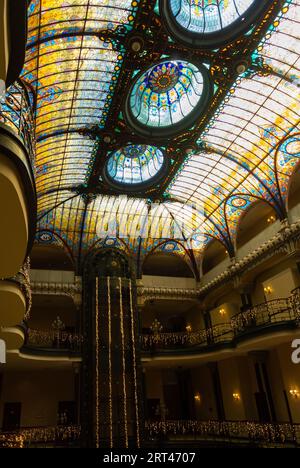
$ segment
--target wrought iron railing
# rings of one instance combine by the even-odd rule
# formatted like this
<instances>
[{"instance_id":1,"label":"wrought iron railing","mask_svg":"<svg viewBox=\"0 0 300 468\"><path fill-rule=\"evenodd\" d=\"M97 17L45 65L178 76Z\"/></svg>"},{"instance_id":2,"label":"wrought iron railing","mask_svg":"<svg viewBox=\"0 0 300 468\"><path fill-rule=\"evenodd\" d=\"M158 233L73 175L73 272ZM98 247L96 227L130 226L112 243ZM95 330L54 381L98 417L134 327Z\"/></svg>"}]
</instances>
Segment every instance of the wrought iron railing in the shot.
<instances>
[{"instance_id":1,"label":"wrought iron railing","mask_svg":"<svg viewBox=\"0 0 300 468\"><path fill-rule=\"evenodd\" d=\"M194 347L200 348L218 344L230 343L236 338L240 337L246 332L253 332L271 325L290 324L300 326L300 288L293 292L292 296L288 298L269 301L256 306L244 312L241 312L234 316L229 323L222 323L209 328L193 332L171 333L160 333L146 334L142 335L141 340L142 349L146 351L154 351L162 349L169 349L181 347L187 348Z\"/></svg>"},{"instance_id":2,"label":"wrought iron railing","mask_svg":"<svg viewBox=\"0 0 300 468\"><path fill-rule=\"evenodd\" d=\"M300 325L300 286L292 291L292 294L290 298L291 304L291 306L295 315L297 321Z\"/></svg>"},{"instance_id":3,"label":"wrought iron railing","mask_svg":"<svg viewBox=\"0 0 300 468\"><path fill-rule=\"evenodd\" d=\"M235 334L243 332L256 327L296 320L296 316L294 308L292 306L291 297L286 299L277 299L263 303L252 308L245 312L242 312L232 317L231 324Z\"/></svg>"},{"instance_id":4,"label":"wrought iron railing","mask_svg":"<svg viewBox=\"0 0 300 468\"><path fill-rule=\"evenodd\" d=\"M80 352L82 346L83 340L83 336L79 334L71 333L66 332L61 330L36 330L28 328L26 332L26 337L25 346L28 348L32 347L46 350L66 350L74 352Z\"/></svg>"},{"instance_id":5,"label":"wrought iron railing","mask_svg":"<svg viewBox=\"0 0 300 468\"><path fill-rule=\"evenodd\" d=\"M35 155L34 104L32 92L28 89L20 79L7 89L5 102L0 103L0 122L11 128L22 140L28 151L31 162L33 167Z\"/></svg>"},{"instance_id":6,"label":"wrought iron railing","mask_svg":"<svg viewBox=\"0 0 300 468\"><path fill-rule=\"evenodd\" d=\"M207 440L212 439L227 442L232 441L245 441L251 443L256 443L266 445L289 444L300 445L300 424L278 423L262 423L246 421L193 421L148 421L146 424L146 436L150 439L161 439L170 440L183 437L187 439L202 440Z\"/></svg>"},{"instance_id":7,"label":"wrought iron railing","mask_svg":"<svg viewBox=\"0 0 300 468\"><path fill-rule=\"evenodd\" d=\"M80 426L74 426L65 426L43 427L38 427L24 428L14 432L6 432L0 433L0 448L26 448L35 445L47 445L51 446L60 445L68 445L69 443L73 443L79 440L81 431Z\"/></svg>"},{"instance_id":8,"label":"wrought iron railing","mask_svg":"<svg viewBox=\"0 0 300 468\"><path fill-rule=\"evenodd\" d=\"M204 329L197 332L167 333L162 333L146 334L142 335L142 349L160 349L176 347L198 347L231 341L233 338L233 332L230 325L225 323L216 325L208 329Z\"/></svg>"},{"instance_id":9,"label":"wrought iron railing","mask_svg":"<svg viewBox=\"0 0 300 468\"><path fill-rule=\"evenodd\" d=\"M177 421L174 420L170 421L147 421L145 427L145 439L149 443L154 445L156 440L172 441L180 439L199 441L217 441L227 443L244 443L262 446L291 446L299 447L300 443L300 424L278 423L262 423L250 421L197 421L193 420ZM75 444L80 440L81 430L80 426L71 426L37 427L24 428L14 432L8 432L0 433L0 448L21 448L45 446L51 447L60 446L69 446Z\"/></svg>"}]
</instances>

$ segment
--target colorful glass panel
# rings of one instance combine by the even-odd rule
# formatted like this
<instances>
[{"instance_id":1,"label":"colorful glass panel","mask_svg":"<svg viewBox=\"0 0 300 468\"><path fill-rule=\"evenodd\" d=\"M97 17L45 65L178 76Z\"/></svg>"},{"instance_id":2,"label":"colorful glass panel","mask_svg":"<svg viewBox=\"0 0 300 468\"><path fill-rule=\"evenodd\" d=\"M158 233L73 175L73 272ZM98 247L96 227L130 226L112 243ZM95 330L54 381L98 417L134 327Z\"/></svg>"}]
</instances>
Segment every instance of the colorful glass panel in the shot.
<instances>
[{"instance_id":1,"label":"colorful glass panel","mask_svg":"<svg viewBox=\"0 0 300 468\"><path fill-rule=\"evenodd\" d=\"M139 76L135 83L131 92L130 101L130 105L131 111L134 117L139 123L149 127L166 127L176 124L186 118L194 109L199 103L204 91L204 80L202 72L194 64L183 61L164 61L155 65Z\"/></svg>"},{"instance_id":2,"label":"colorful glass panel","mask_svg":"<svg viewBox=\"0 0 300 468\"><path fill-rule=\"evenodd\" d=\"M218 32L229 26L233 25L238 20L243 18L243 15L247 15L247 10L254 4L255 0L170 0L171 11L179 25L189 31L200 34L206 34Z\"/></svg>"},{"instance_id":3,"label":"colorful glass panel","mask_svg":"<svg viewBox=\"0 0 300 468\"><path fill-rule=\"evenodd\" d=\"M113 153L110 157L107 164L107 174L116 182L122 184L140 184L148 181L157 176L163 167L164 163L164 158L163 154L159 149L152 146L142 145L130 145Z\"/></svg>"},{"instance_id":4,"label":"colorful glass panel","mask_svg":"<svg viewBox=\"0 0 300 468\"><path fill-rule=\"evenodd\" d=\"M32 0L29 5L28 32L28 39L25 64L22 77L36 93L37 108L36 113L36 166L39 216L57 204L62 203L60 194L69 189L74 190L85 182L89 168L93 163L96 143L83 134L82 130L95 126L104 128L114 90L123 60L122 50L114 51L111 43L99 38L100 31L116 31L123 25L122 36L131 30L139 1L125 0L120 4L114 0Z\"/></svg>"}]
</instances>

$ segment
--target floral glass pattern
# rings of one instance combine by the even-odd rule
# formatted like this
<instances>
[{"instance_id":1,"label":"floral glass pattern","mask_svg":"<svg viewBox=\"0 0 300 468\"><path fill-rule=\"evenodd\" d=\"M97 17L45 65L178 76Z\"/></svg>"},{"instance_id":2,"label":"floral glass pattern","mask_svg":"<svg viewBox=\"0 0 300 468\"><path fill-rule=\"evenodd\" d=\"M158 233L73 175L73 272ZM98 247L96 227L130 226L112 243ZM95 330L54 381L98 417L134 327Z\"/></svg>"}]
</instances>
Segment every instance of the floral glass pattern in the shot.
<instances>
[{"instance_id":1,"label":"floral glass pattern","mask_svg":"<svg viewBox=\"0 0 300 468\"><path fill-rule=\"evenodd\" d=\"M194 33L203 34L208 34L218 32L232 25L238 20L242 19L243 15L247 14L247 10L253 5L255 0L170 0L170 5L172 13L180 26Z\"/></svg>"},{"instance_id":2,"label":"floral glass pattern","mask_svg":"<svg viewBox=\"0 0 300 468\"><path fill-rule=\"evenodd\" d=\"M164 163L164 158L163 154L159 149L152 146L142 145L130 145L119 150L113 153L110 157L107 164L107 172L110 178L116 182L122 184L140 184L149 181L161 171Z\"/></svg>"},{"instance_id":3,"label":"floral glass pattern","mask_svg":"<svg viewBox=\"0 0 300 468\"><path fill-rule=\"evenodd\" d=\"M168 127L181 121L190 114L200 101L204 90L204 81L202 72L198 69L196 65L183 61L164 61L153 66L140 76L135 83L132 90L130 98L130 103L131 111L135 119L140 123L146 126L153 127Z\"/></svg>"}]
</instances>

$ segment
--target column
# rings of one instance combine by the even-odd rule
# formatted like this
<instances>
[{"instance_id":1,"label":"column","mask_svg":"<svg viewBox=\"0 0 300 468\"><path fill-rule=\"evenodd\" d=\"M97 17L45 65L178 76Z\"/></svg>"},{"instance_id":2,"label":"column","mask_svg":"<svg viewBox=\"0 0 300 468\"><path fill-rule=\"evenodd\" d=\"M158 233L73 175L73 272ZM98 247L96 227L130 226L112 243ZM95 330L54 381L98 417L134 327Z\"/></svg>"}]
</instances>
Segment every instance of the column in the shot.
<instances>
[{"instance_id":1,"label":"column","mask_svg":"<svg viewBox=\"0 0 300 468\"><path fill-rule=\"evenodd\" d=\"M219 421L223 421L226 419L225 416L225 412L223 398L221 383L218 366L218 362L213 362L208 364L208 368L210 369L211 376L213 384L214 394L217 411L218 419Z\"/></svg>"},{"instance_id":2,"label":"column","mask_svg":"<svg viewBox=\"0 0 300 468\"><path fill-rule=\"evenodd\" d=\"M276 422L277 418L275 408L271 387L267 365L268 353L267 351L254 351L249 353L253 361L256 381L258 391L255 394L256 404L259 417L261 422Z\"/></svg>"},{"instance_id":3,"label":"column","mask_svg":"<svg viewBox=\"0 0 300 468\"><path fill-rule=\"evenodd\" d=\"M84 341L82 383L82 409L81 413L84 443L87 447L106 448L118 448L139 447L141 443L141 433L142 425L140 359L138 341L138 323L137 310L135 298L136 294L134 277L128 261L121 252L109 250L96 252L89 260L85 270L83 281L83 295L84 299L83 316Z\"/></svg>"}]
</instances>

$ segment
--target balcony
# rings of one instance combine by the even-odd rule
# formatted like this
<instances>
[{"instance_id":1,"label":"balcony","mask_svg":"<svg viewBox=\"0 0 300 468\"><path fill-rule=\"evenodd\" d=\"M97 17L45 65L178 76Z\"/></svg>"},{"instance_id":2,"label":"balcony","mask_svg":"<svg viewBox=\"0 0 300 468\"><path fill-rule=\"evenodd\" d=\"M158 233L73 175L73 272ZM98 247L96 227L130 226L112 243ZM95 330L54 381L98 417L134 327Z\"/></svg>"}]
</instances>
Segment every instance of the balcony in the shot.
<instances>
[{"instance_id":1,"label":"balcony","mask_svg":"<svg viewBox=\"0 0 300 468\"><path fill-rule=\"evenodd\" d=\"M31 288L30 284L29 271L30 265L28 259L15 276L4 281L0 281L0 339L4 340L6 344L7 350L18 350L24 343L24 331L16 325L29 318L32 302Z\"/></svg>"},{"instance_id":2,"label":"balcony","mask_svg":"<svg viewBox=\"0 0 300 468\"><path fill-rule=\"evenodd\" d=\"M245 447L270 448L274 447L283 448L283 447L292 448L300 448L300 424L278 423L261 423L250 421L150 421L146 422L146 438L150 446L175 446L180 447L180 442L186 447L188 443L197 446L220 446L233 447L240 446Z\"/></svg>"},{"instance_id":3,"label":"balcony","mask_svg":"<svg viewBox=\"0 0 300 468\"><path fill-rule=\"evenodd\" d=\"M34 105L33 107L34 99L32 93L20 79L11 85L7 92L5 102L0 107L0 122L13 131L14 135L17 135L23 143L27 150L31 164L33 167L34 159L34 144L35 140L34 129Z\"/></svg>"},{"instance_id":4,"label":"balcony","mask_svg":"<svg viewBox=\"0 0 300 468\"><path fill-rule=\"evenodd\" d=\"M145 425L145 446L150 447L196 447L226 447L279 448L300 448L300 424L278 423L261 423L250 421L198 421L194 420L180 421L147 421ZM81 430L80 426L56 426L54 427L41 427L23 428L17 431L0 433L0 448L74 448L80 446L80 440Z\"/></svg>"},{"instance_id":5,"label":"balcony","mask_svg":"<svg viewBox=\"0 0 300 468\"><path fill-rule=\"evenodd\" d=\"M199 330L194 332L170 333L162 333L144 334L141 338L141 347L144 352L157 353L164 354L168 352L172 352L172 354L181 354L184 352L195 353L213 351L220 348L234 348L238 342L242 341L248 338L262 334L273 333L279 330L295 330L300 324L300 289L294 291L291 297L283 299L273 300L256 306L245 312L242 312L232 317L230 323L219 324L206 329Z\"/></svg>"},{"instance_id":6,"label":"balcony","mask_svg":"<svg viewBox=\"0 0 300 468\"><path fill-rule=\"evenodd\" d=\"M0 235L0 255L1 259L0 272L0 278L12 277L16 274L23 263L31 248L34 238L36 222L36 197L34 176L33 172L35 153L34 119L33 115L34 109L34 100L32 92L19 80L10 87L7 93L5 102L0 104L0 215L3 223Z\"/></svg>"},{"instance_id":7,"label":"balcony","mask_svg":"<svg viewBox=\"0 0 300 468\"><path fill-rule=\"evenodd\" d=\"M270 327L273 329L277 325L281 326L285 324L296 324L300 318L295 307L293 307L292 296L291 298L274 300L266 302L256 306L245 312L240 313L232 317L231 323L235 336L239 337L246 333L250 333Z\"/></svg>"},{"instance_id":8,"label":"balcony","mask_svg":"<svg viewBox=\"0 0 300 468\"><path fill-rule=\"evenodd\" d=\"M56 448L60 447L65 448L73 448L77 446L80 436L80 426L57 426L55 427L40 427L24 428L14 432L10 432L0 433L0 448Z\"/></svg>"},{"instance_id":9,"label":"balcony","mask_svg":"<svg viewBox=\"0 0 300 468\"><path fill-rule=\"evenodd\" d=\"M25 333L25 343L21 353L43 355L73 355L77 356L81 354L83 340L83 336L75 333L70 333L60 330L35 330L28 328Z\"/></svg>"},{"instance_id":10,"label":"balcony","mask_svg":"<svg viewBox=\"0 0 300 468\"><path fill-rule=\"evenodd\" d=\"M154 352L162 350L176 350L180 352L181 349L187 349L197 351L202 348L206 348L209 346L213 346L224 343L230 343L234 337L232 328L230 324L225 323L223 324L219 324L208 329L204 329L197 332L167 333L157 333L146 335L142 335L142 350Z\"/></svg>"}]
</instances>

